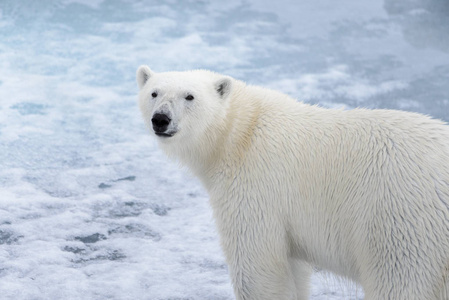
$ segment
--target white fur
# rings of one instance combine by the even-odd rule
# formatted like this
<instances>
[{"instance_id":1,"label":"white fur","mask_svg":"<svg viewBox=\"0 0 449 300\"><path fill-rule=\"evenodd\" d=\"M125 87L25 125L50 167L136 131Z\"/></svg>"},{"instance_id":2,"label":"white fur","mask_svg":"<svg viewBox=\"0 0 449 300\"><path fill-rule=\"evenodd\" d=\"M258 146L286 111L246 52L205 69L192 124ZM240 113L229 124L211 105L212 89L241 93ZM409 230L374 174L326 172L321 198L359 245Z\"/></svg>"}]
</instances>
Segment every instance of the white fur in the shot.
<instances>
[{"instance_id":1,"label":"white fur","mask_svg":"<svg viewBox=\"0 0 449 300\"><path fill-rule=\"evenodd\" d=\"M140 109L150 129L152 114L163 106L173 115L173 126L178 132L171 138L157 138L163 150L186 165L201 179L208 191L222 245L229 267L237 299L308 299L308 282L311 271L311 264L354 280L363 286L366 299L420 299L447 299L447 280L449 264L449 127L442 122L419 114L388 110L331 110L299 103L284 94L258 87L248 86L242 82L207 71L155 73L143 65L138 71ZM217 92L217 85L220 81L227 84L223 95ZM186 92L195 95L193 102L184 100ZM154 100L150 95L156 89L161 96Z\"/></svg>"}]
</instances>

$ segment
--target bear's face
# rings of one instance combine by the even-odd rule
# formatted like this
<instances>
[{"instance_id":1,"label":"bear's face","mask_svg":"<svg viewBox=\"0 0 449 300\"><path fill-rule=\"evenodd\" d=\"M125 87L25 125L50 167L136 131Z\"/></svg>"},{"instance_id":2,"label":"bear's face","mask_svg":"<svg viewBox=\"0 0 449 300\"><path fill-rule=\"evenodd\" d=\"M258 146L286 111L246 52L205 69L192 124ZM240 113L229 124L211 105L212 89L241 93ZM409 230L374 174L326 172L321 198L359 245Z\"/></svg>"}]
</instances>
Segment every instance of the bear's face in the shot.
<instances>
[{"instance_id":1,"label":"bear's face","mask_svg":"<svg viewBox=\"0 0 449 300\"><path fill-rule=\"evenodd\" d=\"M207 133L209 128L220 124L220 120L224 120L226 112L227 100L231 90L232 82L230 78L206 71L173 72L159 73L152 72L148 66L141 66L137 72L137 81L140 89L139 98L139 105L145 121L147 125L161 143L171 143L175 141L186 143L193 141Z\"/></svg>"}]
</instances>

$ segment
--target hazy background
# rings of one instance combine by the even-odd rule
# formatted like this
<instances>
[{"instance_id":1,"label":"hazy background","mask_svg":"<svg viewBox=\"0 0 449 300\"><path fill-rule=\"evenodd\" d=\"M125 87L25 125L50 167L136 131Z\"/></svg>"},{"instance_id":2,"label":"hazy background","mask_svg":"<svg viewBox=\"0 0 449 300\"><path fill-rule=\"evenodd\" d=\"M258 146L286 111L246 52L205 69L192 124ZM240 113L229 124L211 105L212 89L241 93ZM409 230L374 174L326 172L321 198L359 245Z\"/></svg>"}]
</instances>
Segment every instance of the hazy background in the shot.
<instances>
[{"instance_id":1,"label":"hazy background","mask_svg":"<svg viewBox=\"0 0 449 300\"><path fill-rule=\"evenodd\" d=\"M90 0L30 1L0 0L0 296L8 299L233 299L231 286L212 220L207 194L196 179L167 160L146 131L137 106L135 71L140 64L147 64L155 71L184 70L202 68L216 71L256 84L280 90L300 100L329 107L346 107L393 108L420 112L449 121L449 0L379 0L237 1L112 1ZM346 287L320 273L313 277L312 299L360 299L364 293L353 286Z\"/></svg>"}]
</instances>

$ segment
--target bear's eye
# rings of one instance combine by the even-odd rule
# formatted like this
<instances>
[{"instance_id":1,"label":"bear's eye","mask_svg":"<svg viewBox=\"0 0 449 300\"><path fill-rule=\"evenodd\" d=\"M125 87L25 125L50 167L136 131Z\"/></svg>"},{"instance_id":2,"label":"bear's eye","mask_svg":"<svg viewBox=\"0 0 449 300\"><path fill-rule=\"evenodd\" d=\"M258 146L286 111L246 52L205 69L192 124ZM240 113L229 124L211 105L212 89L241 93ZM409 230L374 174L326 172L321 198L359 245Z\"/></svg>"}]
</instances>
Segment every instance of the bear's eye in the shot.
<instances>
[{"instance_id":1,"label":"bear's eye","mask_svg":"<svg viewBox=\"0 0 449 300\"><path fill-rule=\"evenodd\" d=\"M155 92L154 92L150 95L154 98L155 98L159 95Z\"/></svg>"},{"instance_id":2,"label":"bear's eye","mask_svg":"<svg viewBox=\"0 0 449 300\"><path fill-rule=\"evenodd\" d=\"M189 94L190 95L188 95L184 98L189 101L193 100L195 98L193 96Z\"/></svg>"}]
</instances>

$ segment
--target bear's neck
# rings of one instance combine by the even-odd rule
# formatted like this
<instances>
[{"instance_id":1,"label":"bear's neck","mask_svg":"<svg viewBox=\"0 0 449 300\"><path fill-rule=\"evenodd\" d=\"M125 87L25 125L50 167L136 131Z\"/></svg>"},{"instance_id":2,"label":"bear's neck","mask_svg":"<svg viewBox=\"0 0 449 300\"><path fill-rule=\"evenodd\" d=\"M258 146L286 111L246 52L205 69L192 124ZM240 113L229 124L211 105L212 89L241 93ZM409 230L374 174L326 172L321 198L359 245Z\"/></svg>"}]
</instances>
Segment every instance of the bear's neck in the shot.
<instances>
[{"instance_id":1,"label":"bear's neck","mask_svg":"<svg viewBox=\"0 0 449 300\"><path fill-rule=\"evenodd\" d=\"M233 92L229 99L230 100L226 117L221 126L213 129L214 131L209 133L217 138L209 140L211 144L206 147L202 144L202 149L196 149L196 156L193 164L186 163L194 174L199 177L207 189L209 190L219 182L226 184L227 179L232 180L236 171L243 162L253 141L254 132L260 120L261 112L261 101L248 92L249 88L242 82L237 81L234 85Z\"/></svg>"}]
</instances>

